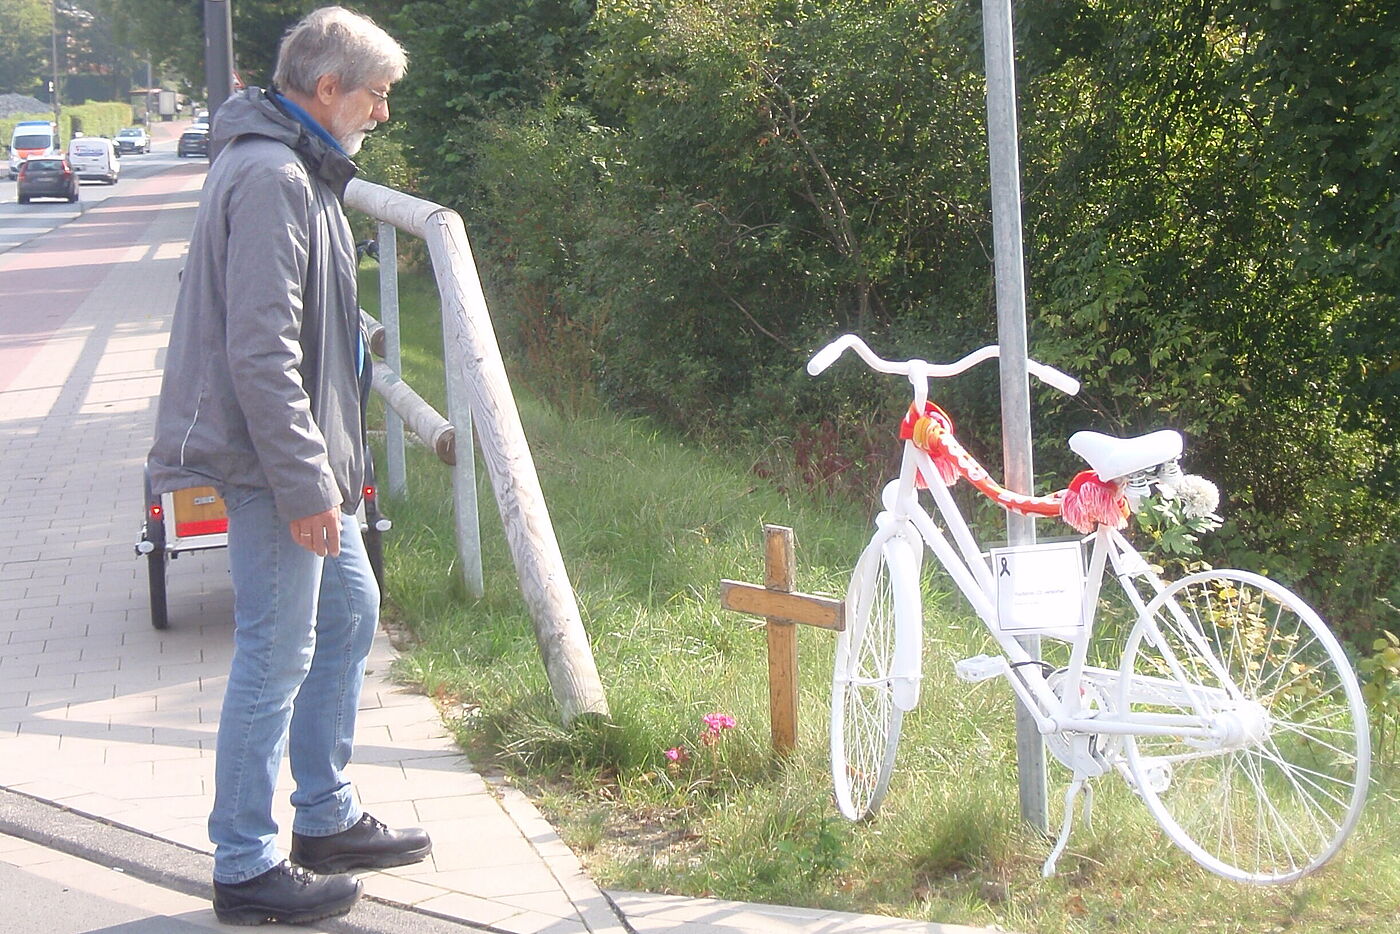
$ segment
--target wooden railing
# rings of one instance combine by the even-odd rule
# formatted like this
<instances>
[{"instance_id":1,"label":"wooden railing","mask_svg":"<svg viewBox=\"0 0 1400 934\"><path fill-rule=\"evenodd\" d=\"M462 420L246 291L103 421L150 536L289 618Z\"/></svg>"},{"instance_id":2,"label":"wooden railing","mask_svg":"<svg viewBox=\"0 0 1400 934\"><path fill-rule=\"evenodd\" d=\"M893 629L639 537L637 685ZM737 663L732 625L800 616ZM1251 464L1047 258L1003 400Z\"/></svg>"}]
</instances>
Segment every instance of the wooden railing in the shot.
<instances>
[{"instance_id":1,"label":"wooden railing","mask_svg":"<svg viewBox=\"0 0 1400 934\"><path fill-rule=\"evenodd\" d=\"M403 492L402 440L395 441L394 421L409 428L452 466L458 550L469 594L483 594L476 512L474 459L470 442L474 432L490 480L549 682L566 725L582 714L609 715L606 700L512 394L461 216L446 207L357 179L346 189L346 205L380 221L381 291L389 290L391 301L382 303L387 364L376 364L374 386L394 414L389 431L389 490ZM444 420L398 376L396 229L422 237L428 248L441 300L448 411ZM469 442L458 447L458 437Z\"/></svg>"}]
</instances>

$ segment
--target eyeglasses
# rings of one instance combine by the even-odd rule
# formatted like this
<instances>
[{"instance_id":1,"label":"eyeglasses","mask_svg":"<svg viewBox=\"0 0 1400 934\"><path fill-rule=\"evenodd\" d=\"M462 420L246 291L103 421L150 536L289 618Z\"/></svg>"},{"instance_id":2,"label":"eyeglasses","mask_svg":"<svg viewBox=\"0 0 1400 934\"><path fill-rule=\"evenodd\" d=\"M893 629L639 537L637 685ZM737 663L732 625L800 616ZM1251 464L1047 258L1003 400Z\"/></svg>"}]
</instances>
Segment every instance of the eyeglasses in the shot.
<instances>
[{"instance_id":1,"label":"eyeglasses","mask_svg":"<svg viewBox=\"0 0 1400 934\"><path fill-rule=\"evenodd\" d=\"M387 106L389 98L389 93L386 91L381 91L371 87L366 86L365 89L379 101Z\"/></svg>"}]
</instances>

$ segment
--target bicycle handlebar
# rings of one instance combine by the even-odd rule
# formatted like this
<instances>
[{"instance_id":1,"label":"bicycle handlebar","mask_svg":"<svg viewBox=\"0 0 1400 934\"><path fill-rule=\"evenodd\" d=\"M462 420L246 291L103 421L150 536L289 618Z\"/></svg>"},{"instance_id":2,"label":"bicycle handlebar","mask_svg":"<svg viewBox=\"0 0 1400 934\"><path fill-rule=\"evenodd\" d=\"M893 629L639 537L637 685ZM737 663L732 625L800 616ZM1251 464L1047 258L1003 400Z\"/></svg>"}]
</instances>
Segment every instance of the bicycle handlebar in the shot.
<instances>
[{"instance_id":1,"label":"bicycle handlebar","mask_svg":"<svg viewBox=\"0 0 1400 934\"><path fill-rule=\"evenodd\" d=\"M846 350L854 350L871 369L882 373L909 376L918 365L926 375L933 377L950 377L960 374L980 362L999 356L1000 349L998 345L985 346L950 364L933 364L918 360L898 362L884 360L872 351L859 336L847 333L839 337L816 352L809 361L806 368L810 375L815 376L823 372ZM1076 395L1081 387L1079 381L1057 369L1027 358L1027 371L1044 382L1070 395Z\"/></svg>"}]
</instances>

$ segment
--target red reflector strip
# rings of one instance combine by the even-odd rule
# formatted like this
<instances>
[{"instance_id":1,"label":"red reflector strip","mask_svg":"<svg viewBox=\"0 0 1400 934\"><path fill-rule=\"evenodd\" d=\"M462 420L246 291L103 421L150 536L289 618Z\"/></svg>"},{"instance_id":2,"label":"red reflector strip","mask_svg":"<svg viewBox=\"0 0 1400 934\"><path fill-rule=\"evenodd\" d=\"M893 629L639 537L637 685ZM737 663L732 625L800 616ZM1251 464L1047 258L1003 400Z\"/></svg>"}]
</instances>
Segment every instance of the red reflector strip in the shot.
<instances>
[{"instance_id":1,"label":"red reflector strip","mask_svg":"<svg viewBox=\"0 0 1400 934\"><path fill-rule=\"evenodd\" d=\"M227 518L214 519L176 523L176 536L181 537L226 533L228 529L228 522Z\"/></svg>"}]
</instances>

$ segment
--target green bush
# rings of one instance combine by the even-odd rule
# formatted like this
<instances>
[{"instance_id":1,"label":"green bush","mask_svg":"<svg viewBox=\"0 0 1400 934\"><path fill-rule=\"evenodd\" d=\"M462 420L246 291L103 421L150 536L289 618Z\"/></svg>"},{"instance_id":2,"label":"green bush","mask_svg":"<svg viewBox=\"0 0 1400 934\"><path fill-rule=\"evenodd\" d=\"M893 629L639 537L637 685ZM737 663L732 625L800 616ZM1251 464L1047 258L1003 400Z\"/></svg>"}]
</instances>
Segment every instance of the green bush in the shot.
<instances>
[{"instance_id":1,"label":"green bush","mask_svg":"<svg viewBox=\"0 0 1400 934\"><path fill-rule=\"evenodd\" d=\"M133 112L129 104L118 102L89 102L81 105L63 107L59 122L59 134L65 148L75 132L81 131L88 136L114 137L119 129L132 124ZM36 120L52 121L52 112L16 115L0 119L0 155L9 156L9 144L14 128L19 122Z\"/></svg>"},{"instance_id":2,"label":"green bush","mask_svg":"<svg viewBox=\"0 0 1400 934\"><path fill-rule=\"evenodd\" d=\"M546 387L658 417L688 431L772 438L775 460L827 419L862 440L875 413L898 419L900 386L846 365L813 384L801 367L814 348L844 330L858 330L887 355L948 359L995 338L979 5L950 0L616 0L587 19L588 4L537 0L506 13L489 0L456 0L448 18L411 3L399 23L417 62L405 82L405 142L435 197L464 210L507 339ZM1171 426L1187 435L1189 468L1221 484L1225 527L1200 542L1210 562L1267 570L1303 593L1347 635L1361 639L1382 624L1377 597L1397 598L1397 439L1386 393L1400 278L1372 267L1397 240L1393 223L1366 253L1335 222L1361 211L1371 226L1394 203L1393 111L1382 106L1398 85L1376 38L1396 35L1389 19L1292 19L1242 2L1220 8L1107 3L1037 5L1020 13L1023 193L1032 354L1082 377L1085 392L1073 400L1037 390L1034 413L1044 485L1061 485L1079 467L1062 440L1079 427L1130 433ZM995 472L1000 448L995 374L988 370L938 387L969 447ZM1327 151L1366 182L1319 191L1314 164L1293 151L1326 141L1331 119L1350 152ZM1365 118L1309 93L1318 111L1294 108L1288 63L1266 51L1292 48L1301 73L1346 97ZM1303 27L1318 33L1318 59L1294 47ZM814 462L861 461L835 449L810 453ZM1318 211L1342 197L1356 210ZM1347 48L1372 49L1345 66ZM511 39L487 54L490 37Z\"/></svg>"},{"instance_id":3,"label":"green bush","mask_svg":"<svg viewBox=\"0 0 1400 934\"><path fill-rule=\"evenodd\" d=\"M65 142L71 139L74 132L82 132L85 136L114 137L121 128L132 125L134 117L132 105L122 102L100 102L88 101L81 105L64 107L61 113L62 123L60 128Z\"/></svg>"}]
</instances>

